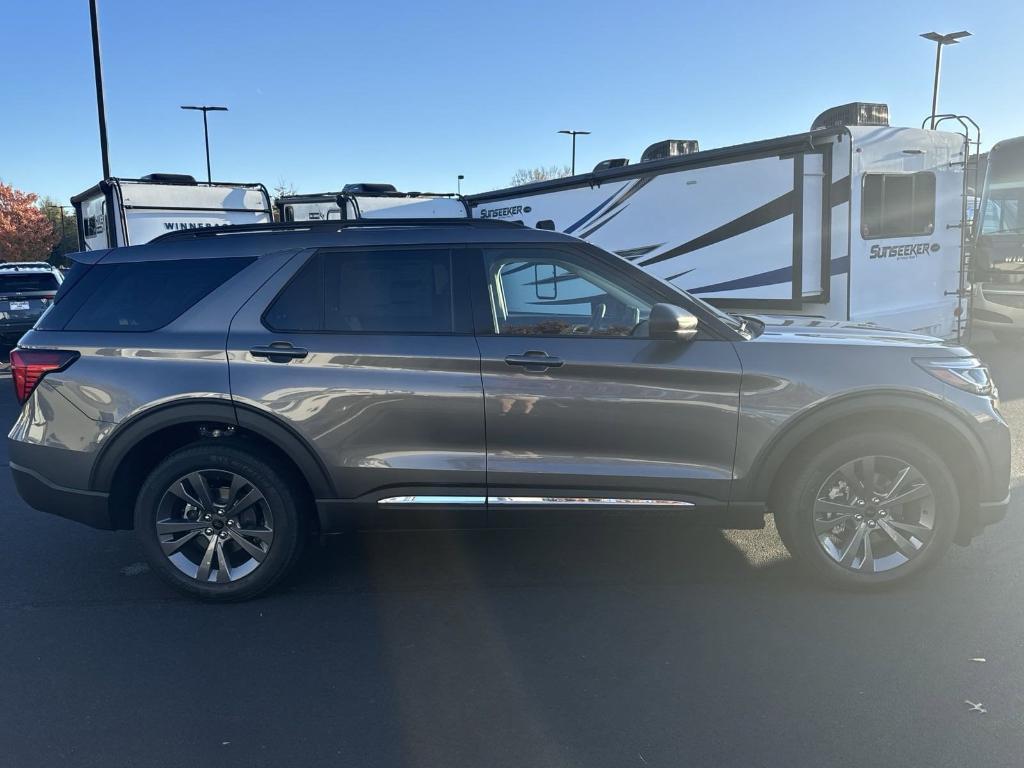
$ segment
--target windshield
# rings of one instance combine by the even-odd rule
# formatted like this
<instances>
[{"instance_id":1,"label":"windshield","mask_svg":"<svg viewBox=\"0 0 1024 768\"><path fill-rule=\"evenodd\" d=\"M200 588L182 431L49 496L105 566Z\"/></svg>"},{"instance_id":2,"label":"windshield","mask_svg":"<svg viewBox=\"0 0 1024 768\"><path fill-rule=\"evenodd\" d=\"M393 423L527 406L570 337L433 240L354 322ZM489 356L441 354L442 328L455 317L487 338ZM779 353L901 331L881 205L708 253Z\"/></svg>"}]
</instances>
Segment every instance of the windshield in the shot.
<instances>
[{"instance_id":1,"label":"windshield","mask_svg":"<svg viewBox=\"0 0 1024 768\"><path fill-rule=\"evenodd\" d=\"M1000 143L993 147L988 160L988 168L983 197L980 230L981 235L1024 233L1024 142L1018 139Z\"/></svg>"},{"instance_id":2,"label":"windshield","mask_svg":"<svg viewBox=\"0 0 1024 768\"><path fill-rule=\"evenodd\" d=\"M980 234L985 235L1019 233L1024 233L1024 184L1017 186L1009 186L990 190L989 196L984 203Z\"/></svg>"}]
</instances>

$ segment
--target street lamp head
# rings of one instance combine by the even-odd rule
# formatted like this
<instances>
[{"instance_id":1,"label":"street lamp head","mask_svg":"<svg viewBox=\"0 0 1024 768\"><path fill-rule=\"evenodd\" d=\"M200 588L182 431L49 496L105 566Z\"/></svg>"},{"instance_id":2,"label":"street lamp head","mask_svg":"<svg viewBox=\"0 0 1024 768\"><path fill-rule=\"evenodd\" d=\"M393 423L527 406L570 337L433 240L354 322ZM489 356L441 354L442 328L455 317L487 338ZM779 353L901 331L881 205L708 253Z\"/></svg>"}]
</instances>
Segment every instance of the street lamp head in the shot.
<instances>
[{"instance_id":1,"label":"street lamp head","mask_svg":"<svg viewBox=\"0 0 1024 768\"><path fill-rule=\"evenodd\" d=\"M950 45L959 43L959 39L971 36L970 32L966 30L947 34L942 34L935 32L924 33L919 36L942 45Z\"/></svg>"},{"instance_id":2,"label":"street lamp head","mask_svg":"<svg viewBox=\"0 0 1024 768\"><path fill-rule=\"evenodd\" d=\"M228 108L223 106L201 106L183 105L179 108L186 110L209 111L228 111Z\"/></svg>"}]
</instances>

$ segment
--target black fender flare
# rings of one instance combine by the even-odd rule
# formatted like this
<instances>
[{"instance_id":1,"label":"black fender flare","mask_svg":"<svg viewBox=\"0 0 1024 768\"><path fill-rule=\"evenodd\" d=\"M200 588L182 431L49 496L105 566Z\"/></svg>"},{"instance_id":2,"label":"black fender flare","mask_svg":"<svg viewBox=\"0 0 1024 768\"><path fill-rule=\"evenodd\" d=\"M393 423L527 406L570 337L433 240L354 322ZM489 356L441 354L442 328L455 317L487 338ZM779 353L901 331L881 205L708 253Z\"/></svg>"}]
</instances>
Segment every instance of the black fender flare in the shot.
<instances>
[{"instance_id":1,"label":"black fender flare","mask_svg":"<svg viewBox=\"0 0 1024 768\"><path fill-rule=\"evenodd\" d=\"M767 501L773 482L784 463L806 439L819 430L847 417L862 415L882 415L889 413L909 414L927 419L954 432L969 447L980 489L990 485L990 472L984 449L979 439L970 428L968 418L952 405L936 396L898 391L876 391L868 393L852 393L825 401L792 418L760 451L752 464L747 480L737 489L736 500Z\"/></svg>"},{"instance_id":2,"label":"black fender flare","mask_svg":"<svg viewBox=\"0 0 1024 768\"><path fill-rule=\"evenodd\" d=\"M219 423L238 426L263 438L284 452L297 465L316 499L332 499L335 494L328 472L304 438L278 418L249 407L224 400L206 399L172 403L156 406L132 417L117 427L107 440L95 462L90 481L90 490L109 492L118 468L134 447L147 437L164 428L183 423Z\"/></svg>"}]
</instances>

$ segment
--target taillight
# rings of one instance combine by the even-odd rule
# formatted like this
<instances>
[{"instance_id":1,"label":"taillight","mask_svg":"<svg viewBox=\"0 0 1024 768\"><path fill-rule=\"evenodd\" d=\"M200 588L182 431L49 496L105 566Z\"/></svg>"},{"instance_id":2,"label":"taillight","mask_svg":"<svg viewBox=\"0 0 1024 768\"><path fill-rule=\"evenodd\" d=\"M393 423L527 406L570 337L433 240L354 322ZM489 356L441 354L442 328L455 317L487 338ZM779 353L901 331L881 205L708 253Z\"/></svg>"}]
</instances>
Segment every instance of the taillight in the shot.
<instances>
[{"instance_id":1,"label":"taillight","mask_svg":"<svg viewBox=\"0 0 1024 768\"><path fill-rule=\"evenodd\" d=\"M22 404L27 401L40 381L46 374L65 369L79 357L79 353L75 351L26 349L18 348L10 352L10 366L17 399Z\"/></svg>"}]
</instances>

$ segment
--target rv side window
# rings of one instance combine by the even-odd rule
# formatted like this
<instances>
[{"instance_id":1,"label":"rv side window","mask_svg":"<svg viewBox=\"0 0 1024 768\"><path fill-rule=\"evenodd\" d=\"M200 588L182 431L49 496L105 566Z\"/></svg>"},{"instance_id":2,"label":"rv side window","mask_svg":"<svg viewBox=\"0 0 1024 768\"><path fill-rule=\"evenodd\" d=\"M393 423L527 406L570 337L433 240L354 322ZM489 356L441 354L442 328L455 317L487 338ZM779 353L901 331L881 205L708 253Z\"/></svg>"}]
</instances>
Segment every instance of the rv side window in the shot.
<instances>
[{"instance_id":1,"label":"rv side window","mask_svg":"<svg viewBox=\"0 0 1024 768\"><path fill-rule=\"evenodd\" d=\"M934 173L929 172L911 173L880 173L863 175L861 227L863 238L901 237L927 235L934 231L935 201L936 182Z\"/></svg>"}]
</instances>

